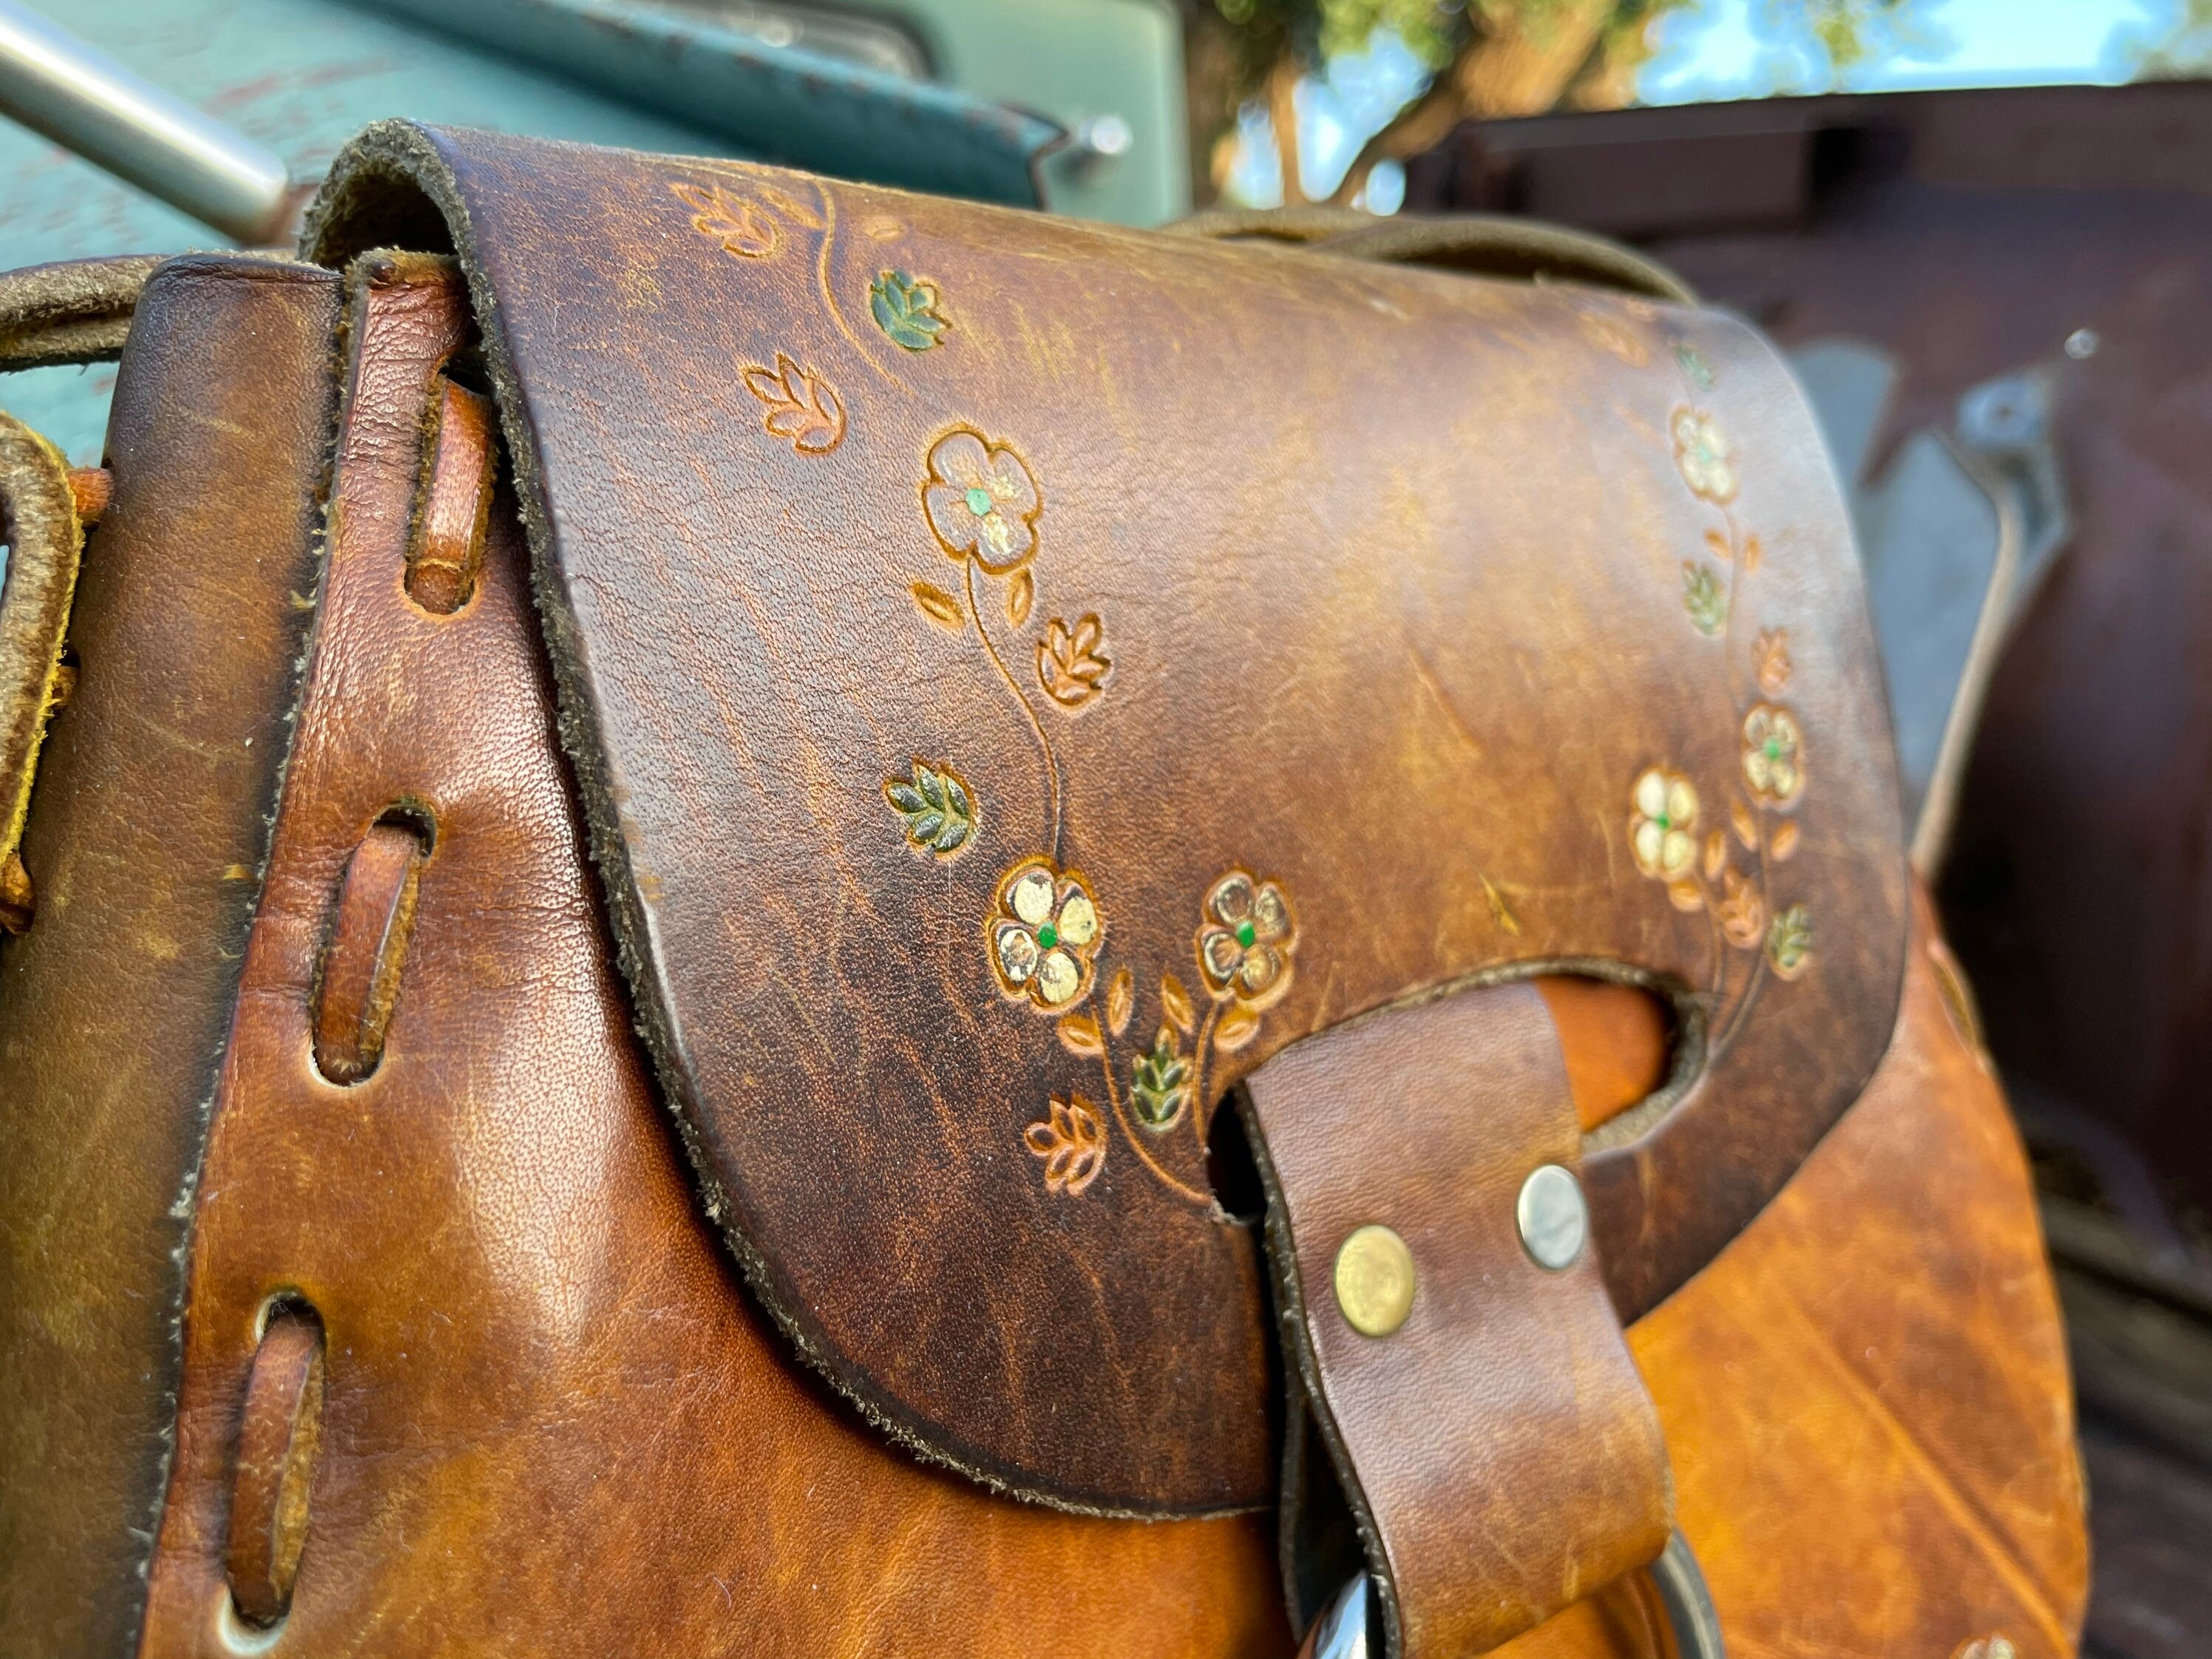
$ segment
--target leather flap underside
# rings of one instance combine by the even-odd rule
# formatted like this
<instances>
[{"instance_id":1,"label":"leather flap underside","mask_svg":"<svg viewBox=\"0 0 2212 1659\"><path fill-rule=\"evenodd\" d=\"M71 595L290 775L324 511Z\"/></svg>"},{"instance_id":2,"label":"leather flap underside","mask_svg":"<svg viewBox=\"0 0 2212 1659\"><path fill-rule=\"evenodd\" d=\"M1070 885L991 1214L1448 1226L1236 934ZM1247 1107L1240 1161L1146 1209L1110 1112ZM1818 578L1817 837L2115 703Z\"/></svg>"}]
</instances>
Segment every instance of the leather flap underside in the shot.
<instances>
[{"instance_id":1,"label":"leather flap underside","mask_svg":"<svg viewBox=\"0 0 2212 1659\"><path fill-rule=\"evenodd\" d=\"M1690 1086L1589 1150L1584 1167L1613 1298L1632 1317L1696 1270L1766 1201L1871 1073L1893 1029L1907 902L1892 750L1844 508L1802 398L1767 346L1733 319L1562 285L1533 287L1125 232L721 162L655 157L387 124L342 156L319 210L319 258L390 243L456 248L469 271L517 470L572 754L639 1012L714 1218L797 1345L882 1427L976 1477L1067 1507L1160 1515L1254 1504L1273 1489L1263 1277L1254 1238L1212 1201L1205 1139L1223 1091L1292 1039L1429 986L1564 963L1638 976L1694 1000Z\"/></svg>"}]
</instances>

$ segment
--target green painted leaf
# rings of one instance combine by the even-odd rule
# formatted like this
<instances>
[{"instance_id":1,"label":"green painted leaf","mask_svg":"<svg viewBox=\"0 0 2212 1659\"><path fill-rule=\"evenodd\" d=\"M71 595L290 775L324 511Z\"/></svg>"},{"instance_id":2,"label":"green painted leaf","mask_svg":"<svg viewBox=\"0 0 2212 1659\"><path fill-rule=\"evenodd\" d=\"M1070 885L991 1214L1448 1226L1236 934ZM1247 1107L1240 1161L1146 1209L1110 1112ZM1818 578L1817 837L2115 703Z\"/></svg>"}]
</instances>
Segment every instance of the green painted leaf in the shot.
<instances>
[{"instance_id":1,"label":"green painted leaf","mask_svg":"<svg viewBox=\"0 0 2212 1659\"><path fill-rule=\"evenodd\" d=\"M885 270L878 275L870 289L871 312L878 325L888 337L908 351L925 351L939 343L939 336L949 326L947 319L936 309L939 295L935 284L901 270Z\"/></svg>"},{"instance_id":2,"label":"green painted leaf","mask_svg":"<svg viewBox=\"0 0 2212 1659\"><path fill-rule=\"evenodd\" d=\"M1685 586L1684 605L1692 622L1701 633L1717 636L1725 626L1729 617L1729 598L1711 566L1686 561L1683 567Z\"/></svg>"},{"instance_id":3,"label":"green painted leaf","mask_svg":"<svg viewBox=\"0 0 2212 1659\"><path fill-rule=\"evenodd\" d=\"M1812 952L1814 939L1809 913L1803 904L1795 904L1776 914L1770 927L1766 941L1768 956L1777 972L1785 977L1794 977L1803 969Z\"/></svg>"},{"instance_id":4,"label":"green painted leaf","mask_svg":"<svg viewBox=\"0 0 2212 1659\"><path fill-rule=\"evenodd\" d=\"M975 833L976 815L971 793L950 768L933 767L917 759L912 765L912 781L894 778L884 781L882 791L887 804L902 821L906 842L914 851L941 860L950 859L967 845Z\"/></svg>"},{"instance_id":5,"label":"green painted leaf","mask_svg":"<svg viewBox=\"0 0 2212 1659\"><path fill-rule=\"evenodd\" d=\"M1711 391L1715 384L1713 374L1702 355L1694 345L1686 341L1677 341L1674 348L1675 358L1683 374L1698 390Z\"/></svg>"},{"instance_id":6,"label":"green painted leaf","mask_svg":"<svg viewBox=\"0 0 2212 1659\"><path fill-rule=\"evenodd\" d=\"M1166 1129L1179 1119L1190 1094L1190 1070L1169 1026L1161 1026L1152 1051L1136 1059L1132 1065L1131 1100L1137 1115L1149 1129Z\"/></svg>"}]
</instances>

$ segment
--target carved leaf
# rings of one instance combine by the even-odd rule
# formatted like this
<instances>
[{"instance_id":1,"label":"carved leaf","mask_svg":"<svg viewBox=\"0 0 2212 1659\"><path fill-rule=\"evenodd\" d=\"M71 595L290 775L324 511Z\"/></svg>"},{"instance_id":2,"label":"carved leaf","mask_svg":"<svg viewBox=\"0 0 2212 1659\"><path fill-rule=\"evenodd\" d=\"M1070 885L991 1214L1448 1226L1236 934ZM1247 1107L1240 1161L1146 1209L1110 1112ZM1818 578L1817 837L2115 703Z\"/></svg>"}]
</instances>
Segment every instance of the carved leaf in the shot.
<instances>
[{"instance_id":1,"label":"carved leaf","mask_svg":"<svg viewBox=\"0 0 2212 1659\"><path fill-rule=\"evenodd\" d=\"M1778 861L1788 860L1797 848L1800 831L1795 823L1784 822L1777 828L1770 845L1771 855Z\"/></svg>"},{"instance_id":2,"label":"carved leaf","mask_svg":"<svg viewBox=\"0 0 2212 1659\"><path fill-rule=\"evenodd\" d=\"M1104 1054L1104 1041L1097 1019L1087 1014L1073 1013L1062 1017L1057 1024L1057 1033L1062 1043L1071 1053L1087 1057L1097 1057Z\"/></svg>"},{"instance_id":3,"label":"carved leaf","mask_svg":"<svg viewBox=\"0 0 2212 1659\"><path fill-rule=\"evenodd\" d=\"M960 602L951 594L928 582L917 580L911 585L910 592L917 606L930 621L956 632L964 631L965 614Z\"/></svg>"},{"instance_id":4,"label":"carved leaf","mask_svg":"<svg viewBox=\"0 0 2212 1659\"><path fill-rule=\"evenodd\" d=\"M1723 899L1715 908L1726 940L1738 948L1749 949L1757 946L1766 926L1765 904L1757 888L1731 870L1726 876Z\"/></svg>"},{"instance_id":5,"label":"carved leaf","mask_svg":"<svg viewBox=\"0 0 2212 1659\"><path fill-rule=\"evenodd\" d=\"M1044 1176L1048 1190L1073 1196L1082 1193L1102 1171L1107 1149L1103 1129L1094 1104L1080 1094L1073 1094L1065 1101L1054 1097L1049 1103L1048 1118L1028 1125L1024 1138L1030 1152L1045 1160Z\"/></svg>"},{"instance_id":6,"label":"carved leaf","mask_svg":"<svg viewBox=\"0 0 2212 1659\"><path fill-rule=\"evenodd\" d=\"M1809 961L1813 947L1813 931L1808 908L1797 903L1775 915L1768 932L1766 944L1768 957L1777 973L1784 979L1796 978Z\"/></svg>"},{"instance_id":7,"label":"carved leaf","mask_svg":"<svg viewBox=\"0 0 2212 1659\"><path fill-rule=\"evenodd\" d=\"M1705 896L1702 890L1694 880L1683 879L1669 883L1668 889L1669 898L1678 909L1693 913L1702 909L1705 904Z\"/></svg>"},{"instance_id":8,"label":"carved leaf","mask_svg":"<svg viewBox=\"0 0 2212 1659\"><path fill-rule=\"evenodd\" d=\"M1037 672L1042 688L1057 704L1071 709L1080 708L1097 696L1112 663L1099 649L1103 641L1103 623L1095 613L1084 615L1072 629L1060 618L1054 618L1037 649Z\"/></svg>"},{"instance_id":9,"label":"carved leaf","mask_svg":"<svg viewBox=\"0 0 2212 1659\"><path fill-rule=\"evenodd\" d=\"M1739 799L1731 803L1730 814L1732 827L1738 839L1746 849L1754 848L1758 842L1756 819L1748 805Z\"/></svg>"},{"instance_id":10,"label":"carved leaf","mask_svg":"<svg viewBox=\"0 0 2212 1659\"><path fill-rule=\"evenodd\" d=\"M1761 690L1771 697L1780 695L1787 685L1793 669L1789 653L1789 633L1785 628L1761 631L1757 636L1753 647L1754 673Z\"/></svg>"},{"instance_id":11,"label":"carved leaf","mask_svg":"<svg viewBox=\"0 0 2212 1659\"><path fill-rule=\"evenodd\" d=\"M1124 967L1114 975L1109 986L1106 1000L1108 1026L1115 1035L1120 1036L1126 1029L1133 1009L1133 976L1129 969Z\"/></svg>"},{"instance_id":12,"label":"carved leaf","mask_svg":"<svg viewBox=\"0 0 2212 1659\"><path fill-rule=\"evenodd\" d=\"M1163 1008L1170 1023L1187 1036L1194 1029L1194 1017L1192 1001L1182 982L1171 974L1163 975L1160 988Z\"/></svg>"},{"instance_id":13,"label":"carved leaf","mask_svg":"<svg viewBox=\"0 0 2212 1659\"><path fill-rule=\"evenodd\" d=\"M1683 565L1685 592L1683 605L1696 629L1710 636L1718 635L1726 625L1729 611L1728 597L1711 567L1686 560Z\"/></svg>"},{"instance_id":14,"label":"carved leaf","mask_svg":"<svg viewBox=\"0 0 2212 1659\"><path fill-rule=\"evenodd\" d=\"M1164 1024L1158 1030L1152 1050L1134 1060L1131 1073L1131 1100L1138 1117L1150 1129L1165 1129L1179 1119L1190 1094L1190 1069L1171 1030Z\"/></svg>"},{"instance_id":15,"label":"carved leaf","mask_svg":"<svg viewBox=\"0 0 2212 1659\"><path fill-rule=\"evenodd\" d=\"M1034 596L1034 579L1031 571L1025 568L1018 572L1009 585L1006 598L1006 612L1011 623L1018 627L1025 622L1031 610Z\"/></svg>"},{"instance_id":16,"label":"carved leaf","mask_svg":"<svg viewBox=\"0 0 2212 1659\"><path fill-rule=\"evenodd\" d=\"M1224 1014L1214 1028L1213 1042L1216 1048L1224 1052L1234 1052L1248 1045L1257 1033L1260 1024L1259 1017L1248 1010L1237 1007Z\"/></svg>"},{"instance_id":17,"label":"carved leaf","mask_svg":"<svg viewBox=\"0 0 2212 1659\"><path fill-rule=\"evenodd\" d=\"M896 270L881 271L870 288L871 311L876 323L888 338L908 351L923 352L939 343L939 336L950 325L937 308L939 296L936 284Z\"/></svg>"},{"instance_id":18,"label":"carved leaf","mask_svg":"<svg viewBox=\"0 0 2212 1659\"><path fill-rule=\"evenodd\" d=\"M1755 572L1763 560L1763 545L1759 538L1755 532L1746 537L1743 544L1743 568L1746 574Z\"/></svg>"},{"instance_id":19,"label":"carved leaf","mask_svg":"<svg viewBox=\"0 0 2212 1659\"><path fill-rule=\"evenodd\" d=\"M764 258L775 252L781 237L775 221L750 200L733 194L718 185L703 188L681 181L670 181L670 191L695 211L691 222L696 231L717 241L726 253L743 258Z\"/></svg>"},{"instance_id":20,"label":"carved leaf","mask_svg":"<svg viewBox=\"0 0 2212 1659\"><path fill-rule=\"evenodd\" d=\"M1727 863L1727 851L1726 836L1722 830L1716 829L1707 837L1704 860L1705 874L1709 879L1718 876Z\"/></svg>"},{"instance_id":21,"label":"carved leaf","mask_svg":"<svg viewBox=\"0 0 2212 1659\"><path fill-rule=\"evenodd\" d=\"M846 415L842 399L829 382L815 371L803 368L779 350L774 368L756 365L742 367L741 378L746 390L767 408L763 426L769 434L788 440L799 454L824 454L838 447L846 432Z\"/></svg>"},{"instance_id":22,"label":"carved leaf","mask_svg":"<svg viewBox=\"0 0 2212 1659\"><path fill-rule=\"evenodd\" d=\"M1734 551L1728 539L1718 529L1709 527L1705 532L1705 542L1715 556L1724 562L1731 561L1734 556Z\"/></svg>"},{"instance_id":23,"label":"carved leaf","mask_svg":"<svg viewBox=\"0 0 2212 1659\"><path fill-rule=\"evenodd\" d=\"M888 805L903 820L908 844L913 851L946 862L967 846L975 830L975 815L972 792L951 768L933 768L918 758L912 763L912 781L893 778L884 782L883 792Z\"/></svg>"}]
</instances>

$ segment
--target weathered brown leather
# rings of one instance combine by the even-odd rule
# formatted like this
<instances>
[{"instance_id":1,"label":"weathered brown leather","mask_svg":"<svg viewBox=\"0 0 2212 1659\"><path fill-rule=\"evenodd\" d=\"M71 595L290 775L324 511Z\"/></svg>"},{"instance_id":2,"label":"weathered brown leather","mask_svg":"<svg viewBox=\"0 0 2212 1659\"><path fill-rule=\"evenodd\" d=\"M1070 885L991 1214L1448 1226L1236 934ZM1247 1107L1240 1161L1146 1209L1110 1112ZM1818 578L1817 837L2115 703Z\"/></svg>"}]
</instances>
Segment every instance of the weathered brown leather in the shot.
<instances>
[{"instance_id":1,"label":"weathered brown leather","mask_svg":"<svg viewBox=\"0 0 2212 1659\"><path fill-rule=\"evenodd\" d=\"M229 1495L258 1311L271 1295L304 1297L327 1322L331 1359L310 1527L282 1644L316 1655L739 1652L770 1659L872 1655L1279 1655L1289 1652L1265 1516L1151 1524L1075 1517L1007 1502L902 1458L805 1380L743 1294L696 1197L629 1030L560 755L511 495L495 503L479 598L451 618L427 616L403 592L416 423L461 311L435 264L378 266L355 333L380 410L355 409L312 679L200 1188L178 1444L143 1651L222 1654ZM1630 1336L1670 1442L1684 1529L1703 1558L1738 1655L1888 1659L2003 1631L2033 1659L2057 1659L2080 1612L2083 1564L2062 1350L2019 1149L1994 1086L1955 1030L1917 951L1894 1042L1869 1088L1764 1216ZM349 1088L324 1082L311 1059L311 994L331 903L365 830L400 800L419 803L438 826L382 1065ZM1655 1651L1648 1603L1628 1584L1577 1605L1507 1651L1585 1658Z\"/></svg>"},{"instance_id":2,"label":"weathered brown leather","mask_svg":"<svg viewBox=\"0 0 2212 1659\"><path fill-rule=\"evenodd\" d=\"M935 1659L945 1654L1277 1656L1290 1650L1265 1516L1159 1525L1079 1518L1009 1502L902 1457L807 1382L745 1297L697 1202L629 1026L560 754L511 493L495 502L477 599L451 617L426 615L402 587L421 404L465 319L459 296L431 264L389 261L363 275L352 331L360 356L338 465L331 570L267 886L212 1126L192 1243L185 1387L142 1652L224 1655L230 1495L261 1306L280 1293L312 1304L327 1331L327 1379L306 1545L278 1650L318 1656L744 1654L750 1659ZM382 1064L349 1087L324 1081L311 1058L310 995L331 902L364 830L402 799L434 812L437 829Z\"/></svg>"},{"instance_id":3,"label":"weathered brown leather","mask_svg":"<svg viewBox=\"0 0 2212 1659\"><path fill-rule=\"evenodd\" d=\"M0 949L0 1650L21 1659L116 1659L134 1639L166 1471L177 1372L175 1320L191 1185L264 860L318 568L319 483L334 412L337 280L327 272L264 259L198 257L172 262L145 289L139 330L119 367L106 448L115 477L112 501L87 548L70 635L82 670L75 696L53 721L24 839L40 899L32 931Z\"/></svg>"},{"instance_id":4,"label":"weathered brown leather","mask_svg":"<svg viewBox=\"0 0 2212 1659\"><path fill-rule=\"evenodd\" d=\"M1216 1212L1203 1174L1206 1115L1224 1088L1291 1038L1423 988L1494 969L1605 961L1708 1006L1693 1082L1668 1109L1610 1123L1586 1168L1615 1299L1632 1315L1680 1282L1759 1209L1863 1083L1892 1028L1905 906L1890 746L1843 511L1808 414L1767 349L1728 319L1555 286L1532 289L1261 248L1152 240L746 168L380 128L339 163L321 217L324 255L447 227L471 270L534 546L571 754L642 1019L716 1219L797 1346L890 1433L979 1477L1068 1507L1176 1514L1264 1501L1272 1480L1260 1283L1249 1238ZM870 320L880 283L902 270L925 280L950 324L921 350ZM1138 1126L1137 1066L1148 1048L1205 1073L1152 1130ZM1032 869L1061 955L1062 996L994 946L1049 952L1012 906ZM1208 981L1203 960L1258 894L1270 932ZM921 803L924 772L977 809L966 830ZM734 233L773 212L781 257ZM1787 729L1787 776L1748 758Z\"/></svg>"},{"instance_id":5,"label":"weathered brown leather","mask_svg":"<svg viewBox=\"0 0 2212 1659\"><path fill-rule=\"evenodd\" d=\"M1516 1224L1516 1201L1525 1180L1540 1166L1579 1164L1578 1121L1547 1000L1530 985L1476 988L1373 1014L1290 1046L1247 1080L1254 1146L1269 1194L1269 1245L1295 1377L1328 1442L1370 1557L1390 1653L1414 1659L1484 1653L1657 1556L1672 1529L1667 1457L1651 1398L1638 1376L1592 1248L1556 1272L1533 1259ZM1402 1327L1380 1336L1353 1328L1332 1290L1332 1267L1354 1231L1376 1224L1392 1229L1411 1253L1415 1291Z\"/></svg>"}]
</instances>

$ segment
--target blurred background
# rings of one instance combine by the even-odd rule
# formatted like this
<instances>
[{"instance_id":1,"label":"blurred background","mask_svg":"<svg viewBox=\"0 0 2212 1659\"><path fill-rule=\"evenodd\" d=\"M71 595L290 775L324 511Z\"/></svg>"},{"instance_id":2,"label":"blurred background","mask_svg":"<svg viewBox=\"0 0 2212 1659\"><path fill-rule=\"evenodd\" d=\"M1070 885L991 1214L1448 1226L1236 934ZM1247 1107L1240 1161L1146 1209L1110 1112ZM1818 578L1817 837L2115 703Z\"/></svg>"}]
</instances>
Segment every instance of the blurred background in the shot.
<instances>
[{"instance_id":1,"label":"blurred background","mask_svg":"<svg viewBox=\"0 0 2212 1659\"><path fill-rule=\"evenodd\" d=\"M2098 1562L2088 1659L2203 1659L2212 1637L2212 0L0 0L0 265L282 240L308 187L359 126L389 115L668 151L741 156L1018 206L1148 226L1208 207L1330 204L1380 214L1525 213L1637 244L1769 332L1791 356L1850 489L1898 732L1913 849L1979 1000L1980 1027L2030 1142L2073 1342ZM133 150L131 98L159 92L210 129L267 198L242 219ZM111 369L13 375L3 401L87 465L99 461ZM96 83L124 112L98 165L69 100Z\"/></svg>"}]
</instances>

